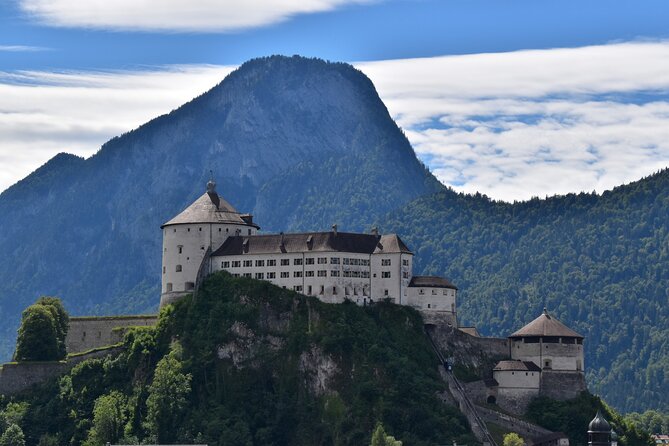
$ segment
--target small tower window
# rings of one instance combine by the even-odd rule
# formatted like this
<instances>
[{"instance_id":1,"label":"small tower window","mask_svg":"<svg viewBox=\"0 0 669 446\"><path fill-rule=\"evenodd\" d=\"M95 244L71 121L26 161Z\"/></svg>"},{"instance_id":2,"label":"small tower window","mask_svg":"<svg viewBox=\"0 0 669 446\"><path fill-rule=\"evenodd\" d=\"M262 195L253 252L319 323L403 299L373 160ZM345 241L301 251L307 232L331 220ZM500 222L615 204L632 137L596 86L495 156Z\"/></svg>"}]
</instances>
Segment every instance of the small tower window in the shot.
<instances>
[{"instance_id":1,"label":"small tower window","mask_svg":"<svg viewBox=\"0 0 669 446\"><path fill-rule=\"evenodd\" d=\"M178 245L178 252L180 255L183 251L183 247L182 245Z\"/></svg>"},{"instance_id":2,"label":"small tower window","mask_svg":"<svg viewBox=\"0 0 669 446\"><path fill-rule=\"evenodd\" d=\"M182 270L182 265L176 265L175 271L177 272L181 272Z\"/></svg>"},{"instance_id":3,"label":"small tower window","mask_svg":"<svg viewBox=\"0 0 669 446\"><path fill-rule=\"evenodd\" d=\"M190 291L194 289L194 283L192 282L185 282L185 291Z\"/></svg>"},{"instance_id":4,"label":"small tower window","mask_svg":"<svg viewBox=\"0 0 669 446\"><path fill-rule=\"evenodd\" d=\"M162 270L163 274L167 273L166 272L166 268L164 265Z\"/></svg>"},{"instance_id":5,"label":"small tower window","mask_svg":"<svg viewBox=\"0 0 669 446\"><path fill-rule=\"evenodd\" d=\"M172 292L173 290L173 284L171 283L167 283L166 286L166 292Z\"/></svg>"}]
</instances>

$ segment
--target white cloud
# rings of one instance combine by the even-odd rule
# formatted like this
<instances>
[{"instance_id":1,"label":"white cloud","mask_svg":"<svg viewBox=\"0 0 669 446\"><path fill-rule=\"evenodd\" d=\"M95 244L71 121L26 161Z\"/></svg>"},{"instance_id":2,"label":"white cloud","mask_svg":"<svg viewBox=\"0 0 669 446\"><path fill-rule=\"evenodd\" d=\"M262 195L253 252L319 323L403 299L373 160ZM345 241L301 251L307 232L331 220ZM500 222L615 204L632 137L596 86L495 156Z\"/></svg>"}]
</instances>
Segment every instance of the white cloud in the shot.
<instances>
[{"instance_id":1,"label":"white cloud","mask_svg":"<svg viewBox=\"0 0 669 446\"><path fill-rule=\"evenodd\" d=\"M27 52L48 51L49 48L34 46L20 45L0 45L0 52Z\"/></svg>"},{"instance_id":2,"label":"white cloud","mask_svg":"<svg viewBox=\"0 0 669 446\"><path fill-rule=\"evenodd\" d=\"M182 32L224 32L267 25L282 21L294 15L329 11L347 4L365 3L372 0L191 0L19 0L20 7L30 15L47 24L54 26L125 30Z\"/></svg>"},{"instance_id":3,"label":"white cloud","mask_svg":"<svg viewBox=\"0 0 669 446\"><path fill-rule=\"evenodd\" d=\"M146 72L118 72L56 73L38 72L0 73L0 163L0 191L24 177L59 152L66 152L88 157L98 150L100 145L112 137L128 131L153 118L168 112L212 87L223 79L233 68L218 66L184 66Z\"/></svg>"},{"instance_id":4,"label":"white cloud","mask_svg":"<svg viewBox=\"0 0 669 446\"><path fill-rule=\"evenodd\" d=\"M406 131L416 150L442 181L460 191L471 192L479 191L497 199L518 200L539 196L594 190L601 191L652 173L669 165L669 42L635 42L569 49L531 50L507 53L397 60L357 64L373 81L392 114Z\"/></svg>"},{"instance_id":5,"label":"white cloud","mask_svg":"<svg viewBox=\"0 0 669 446\"><path fill-rule=\"evenodd\" d=\"M619 184L639 179L669 165L669 42L647 42L577 48L359 63L355 65L371 77L390 111L404 129L417 152L443 182L462 192L481 192L498 199L515 200L560 193L610 189ZM205 66L182 66L142 72L0 73L0 191L22 178L60 150L89 157L102 143L182 104L218 83L233 67ZM631 100L643 92L643 100Z\"/></svg>"}]
</instances>

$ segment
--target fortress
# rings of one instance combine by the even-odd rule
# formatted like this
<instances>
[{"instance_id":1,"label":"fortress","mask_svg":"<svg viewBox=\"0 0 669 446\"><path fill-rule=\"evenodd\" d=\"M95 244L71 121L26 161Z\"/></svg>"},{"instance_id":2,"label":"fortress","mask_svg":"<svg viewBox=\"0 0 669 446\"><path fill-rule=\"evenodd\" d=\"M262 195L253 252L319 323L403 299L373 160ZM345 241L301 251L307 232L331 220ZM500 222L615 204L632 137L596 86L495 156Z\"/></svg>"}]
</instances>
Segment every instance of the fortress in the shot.
<instances>
[{"instance_id":1,"label":"fortress","mask_svg":"<svg viewBox=\"0 0 669 446\"><path fill-rule=\"evenodd\" d=\"M443 277L413 275L413 251L395 234L380 235L375 228L369 234L340 232L335 224L329 232L258 234L260 228L251 215L238 212L216 192L216 183L208 181L205 193L179 214L161 226L163 237L160 307L165 306L197 290L208 275L223 270L235 276L266 280L278 286L317 298L326 303L341 303L348 300L360 305L370 305L383 300L412 307L420 312L439 350L455 359L455 363L477 368L481 379L465 383L468 397L477 403L494 403L511 412L522 414L532 398L542 394L555 399L570 399L585 389L583 337L546 312L505 339L480 337L475 328L459 327L456 307L457 287ZM135 316L72 317L66 342L73 364L88 355L100 356L106 348L117 348L127 327L154 325L157 315ZM0 393L8 394L67 370L67 365L61 362L52 367L47 364L37 367L26 362L23 372L20 365L0 370ZM479 363L477 358L488 358Z\"/></svg>"}]
</instances>

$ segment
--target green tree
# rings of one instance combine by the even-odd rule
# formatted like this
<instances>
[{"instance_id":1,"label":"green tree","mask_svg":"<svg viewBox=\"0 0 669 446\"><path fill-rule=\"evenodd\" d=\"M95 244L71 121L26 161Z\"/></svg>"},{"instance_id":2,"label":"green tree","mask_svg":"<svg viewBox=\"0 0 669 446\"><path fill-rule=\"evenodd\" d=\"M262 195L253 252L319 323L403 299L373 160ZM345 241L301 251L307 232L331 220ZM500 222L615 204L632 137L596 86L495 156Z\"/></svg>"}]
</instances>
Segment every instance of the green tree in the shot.
<instances>
[{"instance_id":1,"label":"green tree","mask_svg":"<svg viewBox=\"0 0 669 446\"><path fill-rule=\"evenodd\" d=\"M61 358L65 357L67 353L66 348L66 338L69 327L69 316L60 299L56 297L41 296L35 304L45 306L51 312L54 319L57 332L58 345Z\"/></svg>"},{"instance_id":2,"label":"green tree","mask_svg":"<svg viewBox=\"0 0 669 446\"><path fill-rule=\"evenodd\" d=\"M505 434L503 438L503 446L523 446L525 442L524 443L524 439L514 432L510 432L512 433Z\"/></svg>"},{"instance_id":3,"label":"green tree","mask_svg":"<svg viewBox=\"0 0 669 446\"><path fill-rule=\"evenodd\" d=\"M12 424L5 431L0 438L0 446L25 446L25 439L24 434L21 428L17 424Z\"/></svg>"},{"instance_id":4,"label":"green tree","mask_svg":"<svg viewBox=\"0 0 669 446\"><path fill-rule=\"evenodd\" d=\"M83 446L94 446L104 444L108 442L115 443L123 437L124 430L124 426L127 421L127 398L117 390L110 393L99 397L95 401L93 413L93 426L89 432L88 438Z\"/></svg>"},{"instance_id":5,"label":"green tree","mask_svg":"<svg viewBox=\"0 0 669 446\"><path fill-rule=\"evenodd\" d=\"M402 446L402 441L397 440L392 436L387 434L384 429L381 423L379 423L376 428L372 436L371 442L371 446Z\"/></svg>"},{"instance_id":6,"label":"green tree","mask_svg":"<svg viewBox=\"0 0 669 446\"><path fill-rule=\"evenodd\" d=\"M188 403L188 396L191 391L191 385L192 375L183 373L183 366L181 360L181 347L175 343L171 352L160 360L156 367L154 377L149 389L149 395L147 399L147 426L150 433L154 435L159 443L174 441L179 426Z\"/></svg>"},{"instance_id":7,"label":"green tree","mask_svg":"<svg viewBox=\"0 0 669 446\"><path fill-rule=\"evenodd\" d=\"M4 410L0 412L0 431L6 430L9 426L13 424L20 425L28 409L29 405L27 402L11 402L7 404Z\"/></svg>"},{"instance_id":8,"label":"green tree","mask_svg":"<svg viewBox=\"0 0 669 446\"><path fill-rule=\"evenodd\" d=\"M45 306L41 305L30 305L22 314L22 320L21 325L18 331L17 344L15 358L18 361L47 361L62 359L59 348L58 333L52 311Z\"/></svg>"}]
</instances>

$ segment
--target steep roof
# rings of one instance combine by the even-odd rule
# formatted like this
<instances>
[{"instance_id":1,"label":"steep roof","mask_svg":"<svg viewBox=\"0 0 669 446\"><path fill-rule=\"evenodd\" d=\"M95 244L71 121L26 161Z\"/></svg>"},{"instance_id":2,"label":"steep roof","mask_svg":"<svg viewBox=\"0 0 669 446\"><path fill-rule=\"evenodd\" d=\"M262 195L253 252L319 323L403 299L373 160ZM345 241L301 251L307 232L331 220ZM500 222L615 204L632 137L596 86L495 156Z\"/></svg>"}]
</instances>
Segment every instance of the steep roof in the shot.
<instances>
[{"instance_id":1,"label":"steep roof","mask_svg":"<svg viewBox=\"0 0 669 446\"><path fill-rule=\"evenodd\" d=\"M409 287L422 287L441 288L445 288L457 290L458 288L454 285L448 280L444 278L436 276L413 276L410 282Z\"/></svg>"},{"instance_id":2,"label":"steep roof","mask_svg":"<svg viewBox=\"0 0 669 446\"><path fill-rule=\"evenodd\" d=\"M393 234L382 236L370 234L331 232L321 232L278 234L243 236L236 236L228 237L224 243L211 256L220 256L250 254L319 252L346 252L367 254L382 253L410 252L398 236Z\"/></svg>"},{"instance_id":3,"label":"steep roof","mask_svg":"<svg viewBox=\"0 0 669 446\"><path fill-rule=\"evenodd\" d=\"M530 361L510 360L504 360L499 362L494 368L495 371L530 371L534 372L538 371L540 372L541 370L535 363Z\"/></svg>"},{"instance_id":4,"label":"steep roof","mask_svg":"<svg viewBox=\"0 0 669 446\"><path fill-rule=\"evenodd\" d=\"M229 203L214 191L210 192L206 192L179 214L161 226L161 228L167 226L181 224L213 223L234 224L257 227L258 226L250 222L250 219L245 220L239 212Z\"/></svg>"},{"instance_id":5,"label":"steep roof","mask_svg":"<svg viewBox=\"0 0 669 446\"><path fill-rule=\"evenodd\" d=\"M585 338L583 336L568 327L553 317L549 315L545 308L544 312L537 318L519 330L509 336L509 338L530 337L562 337Z\"/></svg>"}]
</instances>

